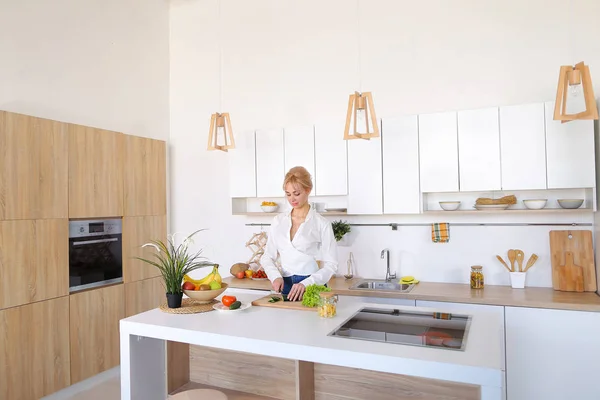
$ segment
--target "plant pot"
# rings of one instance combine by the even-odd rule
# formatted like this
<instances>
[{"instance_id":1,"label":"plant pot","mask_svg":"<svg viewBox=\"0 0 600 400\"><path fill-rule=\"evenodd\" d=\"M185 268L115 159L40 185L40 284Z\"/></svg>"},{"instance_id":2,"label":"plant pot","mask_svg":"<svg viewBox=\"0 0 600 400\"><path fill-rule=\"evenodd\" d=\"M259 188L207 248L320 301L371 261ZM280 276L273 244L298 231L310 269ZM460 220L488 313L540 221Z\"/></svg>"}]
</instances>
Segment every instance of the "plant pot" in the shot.
<instances>
[{"instance_id":1,"label":"plant pot","mask_svg":"<svg viewBox=\"0 0 600 400\"><path fill-rule=\"evenodd\" d=\"M175 294L168 293L166 294L167 298L167 303L169 308L180 308L182 303L182 301L183 293L179 293Z\"/></svg>"}]
</instances>

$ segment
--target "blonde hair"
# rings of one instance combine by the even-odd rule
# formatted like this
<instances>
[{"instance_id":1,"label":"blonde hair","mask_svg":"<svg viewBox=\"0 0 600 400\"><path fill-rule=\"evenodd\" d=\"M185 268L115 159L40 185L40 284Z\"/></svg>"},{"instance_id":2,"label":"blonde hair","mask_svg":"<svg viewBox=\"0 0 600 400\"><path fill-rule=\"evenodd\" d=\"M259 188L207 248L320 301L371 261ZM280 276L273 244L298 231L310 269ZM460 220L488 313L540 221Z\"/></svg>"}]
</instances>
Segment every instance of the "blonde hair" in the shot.
<instances>
[{"instance_id":1,"label":"blonde hair","mask_svg":"<svg viewBox=\"0 0 600 400\"><path fill-rule=\"evenodd\" d=\"M303 166L297 166L290 169L285 176L283 184L284 191L286 186L289 182L295 187L299 186L306 190L312 190L313 186L312 181L310 174Z\"/></svg>"}]
</instances>

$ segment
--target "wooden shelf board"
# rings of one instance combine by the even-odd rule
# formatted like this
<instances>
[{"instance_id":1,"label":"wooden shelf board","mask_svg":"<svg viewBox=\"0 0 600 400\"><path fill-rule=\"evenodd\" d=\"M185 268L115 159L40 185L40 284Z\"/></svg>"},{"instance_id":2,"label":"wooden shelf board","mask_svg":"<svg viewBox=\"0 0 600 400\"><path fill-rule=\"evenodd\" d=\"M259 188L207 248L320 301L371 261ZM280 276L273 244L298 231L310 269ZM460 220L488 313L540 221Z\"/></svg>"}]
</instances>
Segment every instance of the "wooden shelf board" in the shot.
<instances>
[{"instance_id":1,"label":"wooden shelf board","mask_svg":"<svg viewBox=\"0 0 600 400\"><path fill-rule=\"evenodd\" d=\"M167 398L171 398L174 394L188 390L197 389L213 389L218 390L222 392L228 396L228 400L275 400L275 398L273 397L262 396L244 392L211 386L206 385L194 382L190 382L183 386L170 394L171 395Z\"/></svg>"},{"instance_id":2,"label":"wooden shelf board","mask_svg":"<svg viewBox=\"0 0 600 400\"><path fill-rule=\"evenodd\" d=\"M515 213L559 213L564 213L587 212L593 212L593 209L589 208L568 209L556 208L545 208L540 210L520 209L494 210L457 210L453 211L437 210L429 210L422 212L425 214L442 214L440 213L449 214L484 214L495 213L493 214L508 213L510 214Z\"/></svg>"},{"instance_id":3,"label":"wooden shelf board","mask_svg":"<svg viewBox=\"0 0 600 400\"><path fill-rule=\"evenodd\" d=\"M256 216L274 216L282 213L280 212L269 213L267 212L247 212L245 213L234 213L231 215L235 215ZM324 216L342 216L352 215L345 212L320 212L319 214L323 215Z\"/></svg>"}]
</instances>

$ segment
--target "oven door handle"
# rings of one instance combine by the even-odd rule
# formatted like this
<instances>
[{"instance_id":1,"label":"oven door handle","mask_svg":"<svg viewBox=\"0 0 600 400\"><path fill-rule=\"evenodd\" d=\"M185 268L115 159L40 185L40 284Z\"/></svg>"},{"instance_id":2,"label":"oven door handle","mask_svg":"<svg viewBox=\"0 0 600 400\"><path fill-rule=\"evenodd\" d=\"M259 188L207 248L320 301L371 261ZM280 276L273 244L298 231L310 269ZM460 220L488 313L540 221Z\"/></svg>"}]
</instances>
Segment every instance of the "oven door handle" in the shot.
<instances>
[{"instance_id":1,"label":"oven door handle","mask_svg":"<svg viewBox=\"0 0 600 400\"><path fill-rule=\"evenodd\" d=\"M107 239L88 240L84 241L75 241L73 242L73 246L76 246L90 244L104 243L109 242L113 242L118 241L118 238L109 238Z\"/></svg>"}]
</instances>

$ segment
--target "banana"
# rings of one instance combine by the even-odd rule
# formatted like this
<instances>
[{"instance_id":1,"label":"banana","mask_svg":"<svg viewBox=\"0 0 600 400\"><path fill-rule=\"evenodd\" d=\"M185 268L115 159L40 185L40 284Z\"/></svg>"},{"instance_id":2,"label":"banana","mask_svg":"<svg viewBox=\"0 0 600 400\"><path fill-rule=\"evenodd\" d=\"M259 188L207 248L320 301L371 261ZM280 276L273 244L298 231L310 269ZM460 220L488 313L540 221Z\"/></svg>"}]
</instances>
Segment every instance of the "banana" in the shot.
<instances>
[{"instance_id":1,"label":"banana","mask_svg":"<svg viewBox=\"0 0 600 400\"><path fill-rule=\"evenodd\" d=\"M218 282L220 285L222 282L222 278L218 271L218 269L219 265L215 265L212 270L208 275L203 278L199 280L195 280L190 277L189 275L185 275L184 278L184 282L187 281L192 283L196 285L209 284L210 284L210 282L214 280Z\"/></svg>"}]
</instances>

